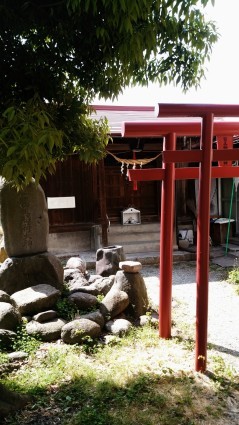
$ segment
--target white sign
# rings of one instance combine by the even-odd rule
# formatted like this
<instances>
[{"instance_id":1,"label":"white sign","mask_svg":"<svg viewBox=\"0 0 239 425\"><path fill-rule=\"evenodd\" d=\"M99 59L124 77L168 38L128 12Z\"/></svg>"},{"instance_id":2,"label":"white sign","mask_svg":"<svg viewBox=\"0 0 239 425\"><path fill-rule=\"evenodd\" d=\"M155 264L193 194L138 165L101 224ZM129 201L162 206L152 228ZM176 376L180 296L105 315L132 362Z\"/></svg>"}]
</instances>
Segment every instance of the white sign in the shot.
<instances>
[{"instance_id":1,"label":"white sign","mask_svg":"<svg viewBox=\"0 0 239 425\"><path fill-rule=\"evenodd\" d=\"M75 208L75 197L73 196L69 197L48 197L47 199L48 209L58 209L71 208Z\"/></svg>"}]
</instances>

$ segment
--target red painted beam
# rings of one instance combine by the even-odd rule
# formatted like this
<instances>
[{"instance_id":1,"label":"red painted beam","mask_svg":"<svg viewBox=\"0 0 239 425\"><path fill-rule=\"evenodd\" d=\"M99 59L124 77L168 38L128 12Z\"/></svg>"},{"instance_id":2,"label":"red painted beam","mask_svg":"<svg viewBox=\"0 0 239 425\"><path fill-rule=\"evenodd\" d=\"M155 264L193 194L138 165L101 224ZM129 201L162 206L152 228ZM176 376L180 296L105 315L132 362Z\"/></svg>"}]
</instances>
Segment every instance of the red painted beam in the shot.
<instances>
[{"instance_id":1,"label":"red painted beam","mask_svg":"<svg viewBox=\"0 0 239 425\"><path fill-rule=\"evenodd\" d=\"M211 168L212 178L228 178L239 177L239 168L238 166L234 167L227 166L223 167L220 167L216 166ZM187 168L176 168L175 173L175 180L197 179L199 178L199 167L189 167Z\"/></svg>"},{"instance_id":2,"label":"red painted beam","mask_svg":"<svg viewBox=\"0 0 239 425\"><path fill-rule=\"evenodd\" d=\"M203 154L202 150L194 150L190 151L186 150L180 150L182 151L176 150L178 151L167 151L163 152L162 157L165 162L184 163L197 162L201 162L202 160L202 154ZM239 149L224 149L220 150L213 150L212 157L213 157L213 161L226 161L230 160L235 161L239 161Z\"/></svg>"},{"instance_id":3,"label":"red painted beam","mask_svg":"<svg viewBox=\"0 0 239 425\"><path fill-rule=\"evenodd\" d=\"M175 104L159 103L155 108L155 113L156 117L200 117L204 116L209 113L213 113L214 117L239 117L239 105L235 105L231 104L228 105L224 104Z\"/></svg>"},{"instance_id":4,"label":"red painted beam","mask_svg":"<svg viewBox=\"0 0 239 425\"><path fill-rule=\"evenodd\" d=\"M163 137L173 131L179 136L197 136L201 134L201 124L200 120L191 122L189 120L187 123L178 121L179 122L168 121L146 122L123 122L122 124L121 131L122 137Z\"/></svg>"},{"instance_id":5,"label":"red painted beam","mask_svg":"<svg viewBox=\"0 0 239 425\"><path fill-rule=\"evenodd\" d=\"M218 150L213 150L213 161L226 161L230 160L235 161L239 161L239 149L216 149Z\"/></svg>"},{"instance_id":6,"label":"red painted beam","mask_svg":"<svg viewBox=\"0 0 239 425\"><path fill-rule=\"evenodd\" d=\"M212 167L212 177L215 178L228 178L239 177L239 167L237 166L233 167L229 166L221 166L217 167Z\"/></svg>"},{"instance_id":7,"label":"red painted beam","mask_svg":"<svg viewBox=\"0 0 239 425\"><path fill-rule=\"evenodd\" d=\"M157 168L153 169L138 169L132 170L134 169L128 170L128 174L127 174L130 181L135 181L133 180L140 181L147 181L158 180L162 180L164 179L165 171L163 168Z\"/></svg>"},{"instance_id":8,"label":"red painted beam","mask_svg":"<svg viewBox=\"0 0 239 425\"><path fill-rule=\"evenodd\" d=\"M184 163L197 162L201 162L202 160L202 151L200 150L191 150L193 151L185 150L180 150L182 151L176 150L178 151L167 151L162 153L162 160L168 163L172 162L175 163Z\"/></svg>"},{"instance_id":9,"label":"red painted beam","mask_svg":"<svg viewBox=\"0 0 239 425\"><path fill-rule=\"evenodd\" d=\"M142 169L128 170L128 176L130 181L144 181L163 180L165 171L163 168L158 168L156 169ZM237 166L233 167L229 166L220 167L216 166L213 166L211 172L212 170L212 178L228 178L239 177L239 167ZM199 179L199 167L183 167L181 168L175 168L175 180Z\"/></svg>"},{"instance_id":10,"label":"red painted beam","mask_svg":"<svg viewBox=\"0 0 239 425\"><path fill-rule=\"evenodd\" d=\"M199 177L199 167L183 167L181 168L176 168L175 171L175 180L179 180L194 179L198 179Z\"/></svg>"},{"instance_id":11,"label":"red painted beam","mask_svg":"<svg viewBox=\"0 0 239 425\"><path fill-rule=\"evenodd\" d=\"M200 119L196 120L191 120L186 118L184 121L163 120L155 122L123 122L122 124L121 133L123 137L163 137L167 134L173 132L177 133L177 137L182 136L201 136L201 131L202 125ZM214 136L220 136L239 135L239 121L226 122L224 121L215 121L214 124L214 128L213 132Z\"/></svg>"}]
</instances>

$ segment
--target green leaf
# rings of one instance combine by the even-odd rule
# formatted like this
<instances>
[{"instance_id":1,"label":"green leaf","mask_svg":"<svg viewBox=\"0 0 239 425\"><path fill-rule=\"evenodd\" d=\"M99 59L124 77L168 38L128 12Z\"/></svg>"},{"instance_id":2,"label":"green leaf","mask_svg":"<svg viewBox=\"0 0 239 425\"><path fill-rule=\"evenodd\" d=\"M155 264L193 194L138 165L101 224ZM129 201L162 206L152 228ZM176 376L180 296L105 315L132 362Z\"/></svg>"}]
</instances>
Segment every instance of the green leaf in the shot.
<instances>
[{"instance_id":1,"label":"green leaf","mask_svg":"<svg viewBox=\"0 0 239 425\"><path fill-rule=\"evenodd\" d=\"M14 107L10 107L6 109L3 114L4 115L2 116L7 118L9 122L12 121L15 115L15 109Z\"/></svg>"},{"instance_id":2,"label":"green leaf","mask_svg":"<svg viewBox=\"0 0 239 425\"><path fill-rule=\"evenodd\" d=\"M7 151L7 157L11 156L18 148L18 146L11 146Z\"/></svg>"},{"instance_id":3,"label":"green leaf","mask_svg":"<svg viewBox=\"0 0 239 425\"><path fill-rule=\"evenodd\" d=\"M54 146L54 140L52 136L50 134L49 136L49 140L48 144L50 152L52 152L52 150Z\"/></svg>"}]
</instances>

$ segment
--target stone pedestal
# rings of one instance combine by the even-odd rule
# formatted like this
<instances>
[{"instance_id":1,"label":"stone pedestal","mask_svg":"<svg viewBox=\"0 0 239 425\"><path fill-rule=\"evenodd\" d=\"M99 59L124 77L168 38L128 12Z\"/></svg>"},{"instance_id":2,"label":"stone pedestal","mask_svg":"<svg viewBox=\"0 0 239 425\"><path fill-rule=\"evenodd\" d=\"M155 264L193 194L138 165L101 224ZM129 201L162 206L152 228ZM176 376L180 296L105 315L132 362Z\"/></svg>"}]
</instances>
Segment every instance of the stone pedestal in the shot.
<instances>
[{"instance_id":1,"label":"stone pedestal","mask_svg":"<svg viewBox=\"0 0 239 425\"><path fill-rule=\"evenodd\" d=\"M139 271L142 267L141 262L128 261L120 262L120 266L121 270L116 273L115 282L113 286L113 289L126 292L129 298L129 305L126 312L131 316L135 318L139 318L140 316L145 314L148 308L148 304L149 304L146 286L143 278Z\"/></svg>"},{"instance_id":2,"label":"stone pedestal","mask_svg":"<svg viewBox=\"0 0 239 425\"><path fill-rule=\"evenodd\" d=\"M98 249L96 253L96 274L103 276L109 276L115 274L119 269L119 262L124 261L125 257L122 246L113 245L113 246L106 247Z\"/></svg>"}]
</instances>

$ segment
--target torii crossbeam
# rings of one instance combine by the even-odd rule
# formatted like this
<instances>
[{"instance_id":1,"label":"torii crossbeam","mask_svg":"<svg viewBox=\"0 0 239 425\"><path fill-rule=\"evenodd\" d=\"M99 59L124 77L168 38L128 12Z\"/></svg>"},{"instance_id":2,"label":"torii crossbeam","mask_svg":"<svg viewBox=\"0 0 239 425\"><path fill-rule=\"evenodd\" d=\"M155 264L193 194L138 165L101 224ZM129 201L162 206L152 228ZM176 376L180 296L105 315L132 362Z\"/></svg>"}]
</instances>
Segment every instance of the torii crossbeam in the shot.
<instances>
[{"instance_id":1,"label":"torii crossbeam","mask_svg":"<svg viewBox=\"0 0 239 425\"><path fill-rule=\"evenodd\" d=\"M126 137L164 136L163 157L162 155L163 167L158 169L137 169L128 171L129 179L133 181L162 180L161 209L160 260L159 333L162 338L171 338L172 271L173 259L173 233L175 180L199 179L199 197L197 225L197 271L196 278L197 288L196 311L196 330L195 367L196 371L206 371L207 361L208 296L209 266L210 197L211 183L211 177L220 178L239 177L239 167L230 165L222 166L222 161L239 161L239 149L216 150L212 149L213 136L220 136L232 138L233 135L239 135L239 122L218 121L214 123L214 117L239 117L239 105L181 104L158 104L155 112L157 117L184 117L183 121L151 123L147 122L143 123L127 122L122 124L122 135ZM200 151L176 151L176 136L195 136L201 136ZM175 168L175 162L199 162L199 167L181 168ZM201 117L200 121L184 119L185 117ZM218 161L220 165L212 167L212 161Z\"/></svg>"}]
</instances>

